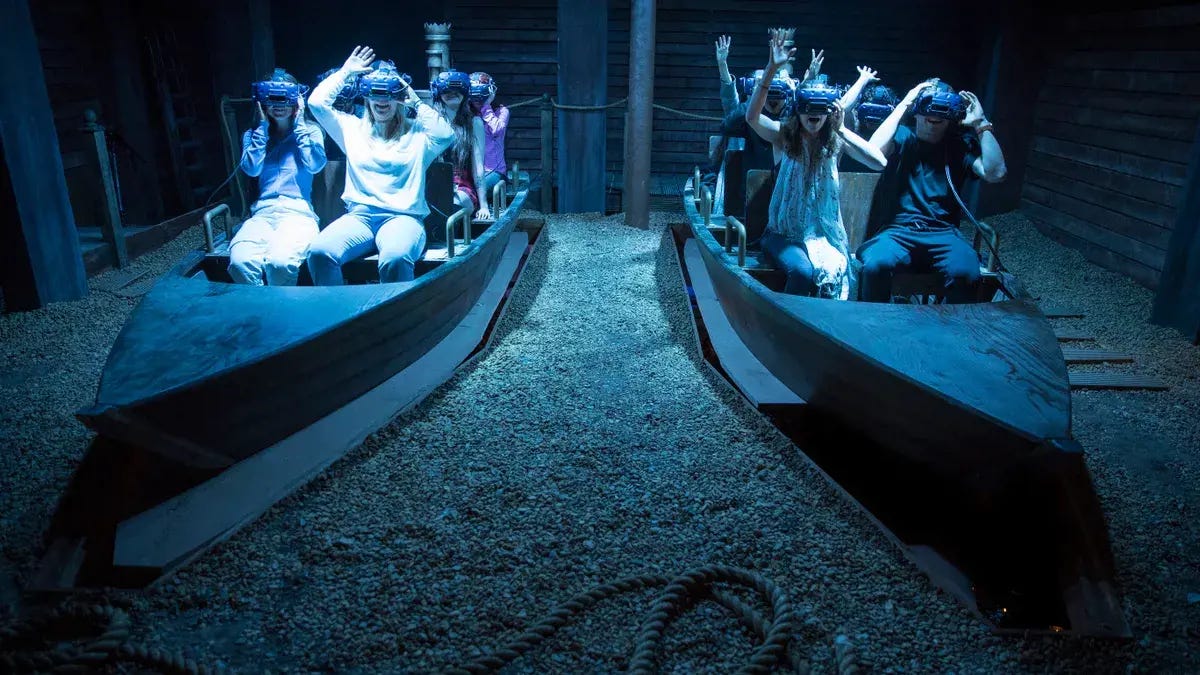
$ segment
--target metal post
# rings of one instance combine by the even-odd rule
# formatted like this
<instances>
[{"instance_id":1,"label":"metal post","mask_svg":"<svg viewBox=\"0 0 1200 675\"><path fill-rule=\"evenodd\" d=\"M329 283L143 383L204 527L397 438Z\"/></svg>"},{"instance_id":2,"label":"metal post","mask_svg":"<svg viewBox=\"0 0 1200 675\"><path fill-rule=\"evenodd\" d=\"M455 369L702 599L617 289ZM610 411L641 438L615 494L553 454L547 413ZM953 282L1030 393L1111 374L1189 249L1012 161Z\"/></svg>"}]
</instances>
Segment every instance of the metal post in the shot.
<instances>
[{"instance_id":1,"label":"metal post","mask_svg":"<svg viewBox=\"0 0 1200 675\"><path fill-rule=\"evenodd\" d=\"M99 170L102 193L103 208L101 230L104 240L112 247L115 267L124 267L128 261L126 245L110 157L104 126L98 123L96 113L89 109L84 112L85 122L82 130L92 135L96 164Z\"/></svg>"},{"instance_id":2,"label":"metal post","mask_svg":"<svg viewBox=\"0 0 1200 675\"><path fill-rule=\"evenodd\" d=\"M625 163L628 192L625 196L625 224L644 229L649 228L649 187L653 122L655 29L655 0L633 0L631 10L628 111L629 121Z\"/></svg>"},{"instance_id":3,"label":"metal post","mask_svg":"<svg viewBox=\"0 0 1200 675\"><path fill-rule=\"evenodd\" d=\"M543 93L541 108L541 210L544 215L552 212L554 182L552 169L553 165L553 107L549 94Z\"/></svg>"}]
</instances>

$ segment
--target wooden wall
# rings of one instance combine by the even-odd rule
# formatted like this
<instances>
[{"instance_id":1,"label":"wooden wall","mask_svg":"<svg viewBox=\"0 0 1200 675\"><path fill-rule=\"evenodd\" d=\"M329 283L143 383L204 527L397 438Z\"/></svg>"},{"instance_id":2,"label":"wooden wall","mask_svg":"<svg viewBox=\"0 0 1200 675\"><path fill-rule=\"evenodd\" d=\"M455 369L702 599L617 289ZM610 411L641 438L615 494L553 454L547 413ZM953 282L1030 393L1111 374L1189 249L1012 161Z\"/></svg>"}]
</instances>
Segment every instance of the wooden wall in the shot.
<instances>
[{"instance_id":1,"label":"wooden wall","mask_svg":"<svg viewBox=\"0 0 1200 675\"><path fill-rule=\"evenodd\" d=\"M914 0L900 8L884 0L844 0L835 8L819 0L760 0L737 2L726 0L658 0L655 65L656 104L712 117L721 116L718 73L712 44L720 33L734 37L729 66L736 77L761 67L766 62L766 28L773 26L797 26L798 71L807 67L809 47L824 47L827 55L824 71L837 82L852 81L860 63L877 68L885 83L903 91L920 80L937 74L959 87L972 88L978 50L974 43L976 35L963 4L945 0ZM499 79L502 89L498 99L507 104L545 93L556 94L556 0L459 0L446 10L446 18L453 23L451 48L458 69L485 69ZM707 139L719 127L716 121L693 120L656 109L652 161L655 193L673 193L694 165L704 162ZM628 96L629 0L609 0L608 41L608 101L616 101ZM539 172L539 108L535 105L513 110L508 137L508 158ZM619 190L622 183L624 108L608 112L607 183L610 190Z\"/></svg>"},{"instance_id":2,"label":"wooden wall","mask_svg":"<svg viewBox=\"0 0 1200 675\"><path fill-rule=\"evenodd\" d=\"M447 11L446 17L452 24L450 43L454 68L465 72L484 71L495 77L499 85L496 102L507 105L520 102L547 93L557 98L557 0L457 0ZM512 109L506 140L506 159L509 165L516 161L526 170L541 173L540 144L540 103Z\"/></svg>"},{"instance_id":3,"label":"wooden wall","mask_svg":"<svg viewBox=\"0 0 1200 675\"><path fill-rule=\"evenodd\" d=\"M1064 46L1051 58L1035 111L1034 131L1023 188L1022 209L1045 233L1061 243L1081 250L1091 261L1130 276L1151 289L1157 285L1181 201L1188 161L1200 117L1200 2L1112 12L1076 12L1064 18Z\"/></svg>"}]
</instances>

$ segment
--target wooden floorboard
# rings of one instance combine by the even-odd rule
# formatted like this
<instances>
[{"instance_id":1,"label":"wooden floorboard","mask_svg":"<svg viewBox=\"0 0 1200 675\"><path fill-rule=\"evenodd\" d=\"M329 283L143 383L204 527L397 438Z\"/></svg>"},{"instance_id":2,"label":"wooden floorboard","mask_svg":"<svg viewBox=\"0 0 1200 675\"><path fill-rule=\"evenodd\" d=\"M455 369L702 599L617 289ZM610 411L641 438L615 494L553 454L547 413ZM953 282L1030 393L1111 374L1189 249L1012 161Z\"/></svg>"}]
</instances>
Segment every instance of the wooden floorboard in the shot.
<instances>
[{"instance_id":1,"label":"wooden floorboard","mask_svg":"<svg viewBox=\"0 0 1200 675\"><path fill-rule=\"evenodd\" d=\"M1092 363L1115 362L1131 362L1134 360L1131 355L1116 351L1088 349L1064 348L1062 350L1064 358L1067 363Z\"/></svg>"},{"instance_id":2,"label":"wooden floorboard","mask_svg":"<svg viewBox=\"0 0 1200 675\"><path fill-rule=\"evenodd\" d=\"M1095 336L1082 332L1069 329L1056 329L1055 332L1056 337L1060 342L1073 341L1095 341Z\"/></svg>"},{"instance_id":3,"label":"wooden floorboard","mask_svg":"<svg viewBox=\"0 0 1200 675\"><path fill-rule=\"evenodd\" d=\"M1071 389L1146 390L1163 390L1170 389L1168 385L1157 378L1151 376L1133 373L1087 372L1081 373L1070 373L1069 378Z\"/></svg>"}]
</instances>

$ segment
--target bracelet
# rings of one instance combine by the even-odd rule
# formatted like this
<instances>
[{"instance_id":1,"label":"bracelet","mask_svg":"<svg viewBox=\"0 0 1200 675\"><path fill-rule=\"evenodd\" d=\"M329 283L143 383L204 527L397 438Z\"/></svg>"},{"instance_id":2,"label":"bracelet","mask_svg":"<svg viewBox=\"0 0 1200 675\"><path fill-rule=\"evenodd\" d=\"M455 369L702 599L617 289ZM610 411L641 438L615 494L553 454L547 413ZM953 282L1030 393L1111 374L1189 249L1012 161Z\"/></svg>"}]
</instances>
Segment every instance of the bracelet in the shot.
<instances>
[{"instance_id":1,"label":"bracelet","mask_svg":"<svg viewBox=\"0 0 1200 675\"><path fill-rule=\"evenodd\" d=\"M976 134L979 135L986 131L992 131L994 127L993 123L988 122L980 125L976 128Z\"/></svg>"}]
</instances>

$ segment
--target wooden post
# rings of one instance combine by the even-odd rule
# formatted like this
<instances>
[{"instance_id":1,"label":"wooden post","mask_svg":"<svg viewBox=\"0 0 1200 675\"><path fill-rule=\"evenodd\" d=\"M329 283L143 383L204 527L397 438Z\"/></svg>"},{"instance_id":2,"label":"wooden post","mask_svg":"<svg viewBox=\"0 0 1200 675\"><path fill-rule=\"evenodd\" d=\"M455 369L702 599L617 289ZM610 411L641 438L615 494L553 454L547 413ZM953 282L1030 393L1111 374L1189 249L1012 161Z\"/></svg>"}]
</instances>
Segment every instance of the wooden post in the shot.
<instances>
[{"instance_id":1,"label":"wooden post","mask_svg":"<svg viewBox=\"0 0 1200 675\"><path fill-rule=\"evenodd\" d=\"M654 67L655 45L655 0L633 0L631 8L628 114L629 122L625 164L627 192L624 196L625 225L649 229L649 190L653 128Z\"/></svg>"},{"instance_id":2,"label":"wooden post","mask_svg":"<svg viewBox=\"0 0 1200 675\"><path fill-rule=\"evenodd\" d=\"M541 111L541 190L540 207L543 215L553 213L553 194L554 190L553 167L553 108L550 96L544 93L542 98Z\"/></svg>"},{"instance_id":3,"label":"wooden post","mask_svg":"<svg viewBox=\"0 0 1200 675\"><path fill-rule=\"evenodd\" d=\"M451 23L425 23L424 27L426 32L425 36L428 46L426 51L430 82L434 81L441 72L451 69L451 65L449 45Z\"/></svg>"},{"instance_id":4,"label":"wooden post","mask_svg":"<svg viewBox=\"0 0 1200 675\"><path fill-rule=\"evenodd\" d=\"M85 122L82 131L91 135L93 140L89 147L94 149L95 153L94 159L98 167L101 182L103 207L102 212L101 230L103 238L113 251L114 266L118 268L124 267L129 262L119 207L115 181L111 167L105 127L98 123L96 113L89 109L84 112Z\"/></svg>"},{"instance_id":5,"label":"wooden post","mask_svg":"<svg viewBox=\"0 0 1200 675\"><path fill-rule=\"evenodd\" d=\"M1196 344L1200 344L1200 126L1198 126L1191 153L1183 197L1178 210L1175 223L1168 245L1153 307L1151 320L1156 324L1174 326Z\"/></svg>"},{"instance_id":6,"label":"wooden post","mask_svg":"<svg viewBox=\"0 0 1200 675\"><path fill-rule=\"evenodd\" d=\"M607 101L607 37L608 3L591 0L558 0L558 69L557 86L559 104L569 106L604 106ZM557 113L558 135L556 184L558 188L557 211L566 213L605 212L606 164L606 110L586 111L559 108Z\"/></svg>"},{"instance_id":7,"label":"wooden post","mask_svg":"<svg viewBox=\"0 0 1200 675\"><path fill-rule=\"evenodd\" d=\"M5 258L0 270L6 311L37 309L50 302L79 299L87 295L87 281L75 222L67 191L63 166L37 40L27 0L0 0L0 25L5 26L5 50L0 69L0 145L5 165L0 183L0 248Z\"/></svg>"},{"instance_id":8,"label":"wooden post","mask_svg":"<svg viewBox=\"0 0 1200 675\"><path fill-rule=\"evenodd\" d=\"M248 0L247 7L249 19L251 58L252 67L256 78L259 73L271 73L275 66L274 44L270 10L271 4L269 0ZM297 76L303 80L304 74Z\"/></svg>"}]
</instances>

